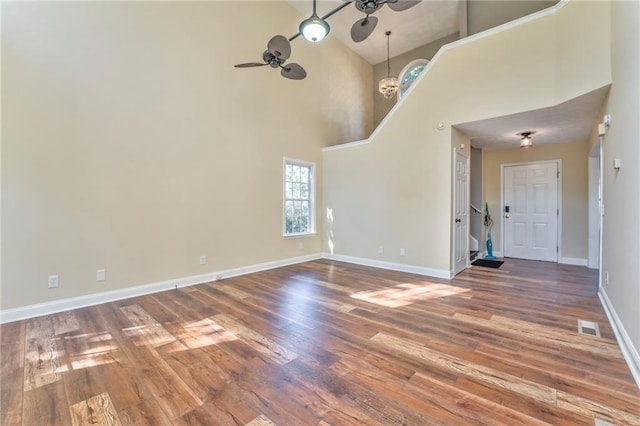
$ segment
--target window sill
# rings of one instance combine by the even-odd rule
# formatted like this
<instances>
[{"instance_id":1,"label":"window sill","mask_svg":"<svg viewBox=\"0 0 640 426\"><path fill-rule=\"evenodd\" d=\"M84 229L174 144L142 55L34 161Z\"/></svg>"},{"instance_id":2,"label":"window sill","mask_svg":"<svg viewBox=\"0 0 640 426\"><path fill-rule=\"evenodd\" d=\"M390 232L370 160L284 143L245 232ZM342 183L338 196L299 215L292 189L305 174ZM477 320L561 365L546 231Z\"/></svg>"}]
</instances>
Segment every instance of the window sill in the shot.
<instances>
[{"instance_id":1,"label":"window sill","mask_svg":"<svg viewBox=\"0 0 640 426\"><path fill-rule=\"evenodd\" d=\"M317 235L317 233L315 232L306 232L308 233L291 234L287 234L283 235L283 238L286 239L292 239L309 237L313 237Z\"/></svg>"}]
</instances>

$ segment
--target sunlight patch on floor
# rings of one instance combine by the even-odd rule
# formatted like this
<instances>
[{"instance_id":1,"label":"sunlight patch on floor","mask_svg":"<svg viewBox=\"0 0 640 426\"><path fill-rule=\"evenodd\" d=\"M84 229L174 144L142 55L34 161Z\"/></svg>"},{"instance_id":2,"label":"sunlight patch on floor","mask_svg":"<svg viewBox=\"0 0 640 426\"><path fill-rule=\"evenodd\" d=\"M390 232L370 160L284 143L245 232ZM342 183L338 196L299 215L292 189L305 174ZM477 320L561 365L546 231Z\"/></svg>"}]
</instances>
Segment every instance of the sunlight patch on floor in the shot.
<instances>
[{"instance_id":1,"label":"sunlight patch on floor","mask_svg":"<svg viewBox=\"0 0 640 426\"><path fill-rule=\"evenodd\" d=\"M111 364L117 360L113 355L118 349L116 345L113 341L113 337L109 332L104 332L88 333L64 337L66 343L65 346L71 348L81 346L86 346L86 349L76 353L71 349L67 350L72 370L76 370L93 367L101 365Z\"/></svg>"},{"instance_id":2,"label":"sunlight patch on floor","mask_svg":"<svg viewBox=\"0 0 640 426\"><path fill-rule=\"evenodd\" d=\"M182 331L176 336L188 349L194 349L226 342L234 341L238 339L235 335L224 328L209 318L185 324Z\"/></svg>"},{"instance_id":3,"label":"sunlight patch on floor","mask_svg":"<svg viewBox=\"0 0 640 426\"><path fill-rule=\"evenodd\" d=\"M415 301L431 299L466 293L470 290L440 283L432 283L428 282L424 284L411 284L407 283L399 284L393 287L375 291L364 291L351 294L352 298L392 308L404 306L414 303Z\"/></svg>"}]
</instances>

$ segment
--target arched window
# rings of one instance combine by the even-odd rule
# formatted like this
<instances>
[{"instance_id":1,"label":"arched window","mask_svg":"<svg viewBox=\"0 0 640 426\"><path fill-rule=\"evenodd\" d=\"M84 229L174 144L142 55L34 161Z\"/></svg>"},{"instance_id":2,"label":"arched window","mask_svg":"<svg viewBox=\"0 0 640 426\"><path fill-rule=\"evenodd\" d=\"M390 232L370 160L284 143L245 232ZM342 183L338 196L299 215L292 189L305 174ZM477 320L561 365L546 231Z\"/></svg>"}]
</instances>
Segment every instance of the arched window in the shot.
<instances>
[{"instance_id":1,"label":"arched window","mask_svg":"<svg viewBox=\"0 0 640 426\"><path fill-rule=\"evenodd\" d=\"M398 98L401 99L404 94L415 80L424 70L429 62L429 60L425 59L418 59L411 62L404 67L401 72L399 76L399 86Z\"/></svg>"}]
</instances>

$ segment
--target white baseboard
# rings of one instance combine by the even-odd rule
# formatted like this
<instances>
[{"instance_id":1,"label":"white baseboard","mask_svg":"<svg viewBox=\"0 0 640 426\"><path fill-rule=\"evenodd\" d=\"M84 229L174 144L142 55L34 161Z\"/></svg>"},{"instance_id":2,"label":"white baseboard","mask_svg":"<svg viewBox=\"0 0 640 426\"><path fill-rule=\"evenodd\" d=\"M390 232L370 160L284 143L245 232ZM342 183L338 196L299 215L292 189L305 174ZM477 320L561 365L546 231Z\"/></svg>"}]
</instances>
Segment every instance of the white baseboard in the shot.
<instances>
[{"instance_id":1,"label":"white baseboard","mask_svg":"<svg viewBox=\"0 0 640 426\"><path fill-rule=\"evenodd\" d=\"M588 260L587 259L579 258L561 257L558 263L571 265L582 266L587 266L588 262Z\"/></svg>"},{"instance_id":2,"label":"white baseboard","mask_svg":"<svg viewBox=\"0 0 640 426\"><path fill-rule=\"evenodd\" d=\"M582 266L587 266L587 259L564 257L560 257L557 263L564 264ZM501 251L494 251L494 256L499 258L503 257ZM479 254L479 258L486 258L486 252L482 252Z\"/></svg>"},{"instance_id":3,"label":"white baseboard","mask_svg":"<svg viewBox=\"0 0 640 426\"><path fill-rule=\"evenodd\" d=\"M148 294L214 281L224 278L228 278L318 259L323 258L322 254L318 253L309 255L273 261L198 275L173 279L160 282L82 296L58 300L0 311L0 324L71 310Z\"/></svg>"},{"instance_id":4,"label":"white baseboard","mask_svg":"<svg viewBox=\"0 0 640 426\"><path fill-rule=\"evenodd\" d=\"M615 334L619 346L637 385L640 389L640 357L637 348L635 348L631 340L615 310L603 287L600 287L598 293L600 300Z\"/></svg>"},{"instance_id":5,"label":"white baseboard","mask_svg":"<svg viewBox=\"0 0 640 426\"><path fill-rule=\"evenodd\" d=\"M453 277L452 271L446 270L428 268L405 264L381 261L373 259L355 257L328 253L324 253L322 258L361 265L368 266L397 271L411 273L433 277L439 278L450 279Z\"/></svg>"}]
</instances>

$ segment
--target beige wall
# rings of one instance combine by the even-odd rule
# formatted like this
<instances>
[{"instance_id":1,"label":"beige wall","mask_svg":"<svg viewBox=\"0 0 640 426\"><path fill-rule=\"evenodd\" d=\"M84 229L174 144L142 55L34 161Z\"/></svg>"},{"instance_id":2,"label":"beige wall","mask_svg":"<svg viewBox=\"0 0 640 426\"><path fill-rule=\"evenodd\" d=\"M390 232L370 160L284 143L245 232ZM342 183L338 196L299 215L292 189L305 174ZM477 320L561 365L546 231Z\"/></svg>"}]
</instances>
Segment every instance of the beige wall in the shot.
<instances>
[{"instance_id":1,"label":"beige wall","mask_svg":"<svg viewBox=\"0 0 640 426\"><path fill-rule=\"evenodd\" d=\"M279 32L290 36L303 16L283 2L2 2L2 254L1 308L6 309L173 279L320 252L322 243L322 146L368 136L372 126L372 67L332 38L316 45L294 40L292 60L305 66L309 76L303 81L285 80L273 68L235 69L232 64L259 60L269 38ZM282 165L284 156L315 162L318 167L318 236L299 239L282 238ZM60 288L47 290L47 275L60 275ZM95 282L96 269L106 268L107 282ZM198 265L201 254L208 256L208 265Z\"/></svg>"},{"instance_id":2,"label":"beige wall","mask_svg":"<svg viewBox=\"0 0 640 426\"><path fill-rule=\"evenodd\" d=\"M407 64L417 59L426 59L431 60L433 57L442 46L459 39L459 35L455 33L432 42L390 59L390 66L392 75L399 77L400 73ZM388 100L381 95L378 90L378 82L383 78L387 76L387 60L373 66L373 99L374 121L374 127L377 126L393 107L396 103L398 98L396 96Z\"/></svg>"},{"instance_id":3,"label":"beige wall","mask_svg":"<svg viewBox=\"0 0 640 426\"><path fill-rule=\"evenodd\" d=\"M461 28L466 28L469 36L552 6L558 2L554 0L547 1L527 0L496 1L478 0L470 0L465 3L462 16L467 22L461 24ZM392 75L399 76L404 66L416 59L426 59L431 60L438 50L444 45L460 39L460 34L455 33L402 54L391 58L390 65ZM374 65L374 92L373 96L374 104L374 127L379 125L384 118L397 102L397 97L387 100L378 92L377 83L387 75L387 61Z\"/></svg>"},{"instance_id":4,"label":"beige wall","mask_svg":"<svg viewBox=\"0 0 640 426\"><path fill-rule=\"evenodd\" d=\"M553 14L493 33L463 40L438 55L409 94L395 107L365 144L324 151L325 206L333 211L332 234L329 238L336 254L416 266L427 272L449 273L451 261L451 201L452 125L552 106L609 84L611 79L609 62L601 59L609 57L609 4L604 2L569 2ZM575 63L558 60L556 47L559 43L566 47L571 44L590 55L577 55ZM584 26L603 29L599 39L582 36ZM569 88L559 87L557 83L573 73L574 80ZM517 61L523 51L536 61ZM378 245L386 247L383 255L375 252ZM406 247L406 256L400 256L398 248ZM580 16L581 22L575 22L574 15Z\"/></svg>"},{"instance_id":5,"label":"beige wall","mask_svg":"<svg viewBox=\"0 0 640 426\"><path fill-rule=\"evenodd\" d=\"M588 176L587 161L589 150L589 143L584 141L570 143L539 145L527 149L483 150L483 169L484 201L488 202L491 215L494 222L492 237L494 252L501 252L501 228L503 216L500 209L501 197L501 165L505 164L524 163L551 160L561 160L561 192L562 198L560 205L562 214L561 231L561 247L560 258L587 259L588 253ZM487 239L485 233L482 239Z\"/></svg>"},{"instance_id":6,"label":"beige wall","mask_svg":"<svg viewBox=\"0 0 640 426\"><path fill-rule=\"evenodd\" d=\"M531 0L501 0L497 1L489 0L467 0L467 27L468 35L472 35L524 16L552 6L558 2L554 0L549 1Z\"/></svg>"},{"instance_id":7,"label":"beige wall","mask_svg":"<svg viewBox=\"0 0 640 426\"><path fill-rule=\"evenodd\" d=\"M603 280L602 285L624 330L624 340L630 348L628 352L634 352L635 378L640 387L640 308L640 221L637 216L640 209L640 144L637 139L640 132L640 61L640 2L612 2L611 46L612 84L605 112L611 115L612 121L603 143L603 200L605 211L603 218L602 241L602 273L608 273L608 282ZM617 171L611 167L615 158L621 159L621 168ZM595 127L591 143L598 142Z\"/></svg>"}]
</instances>

